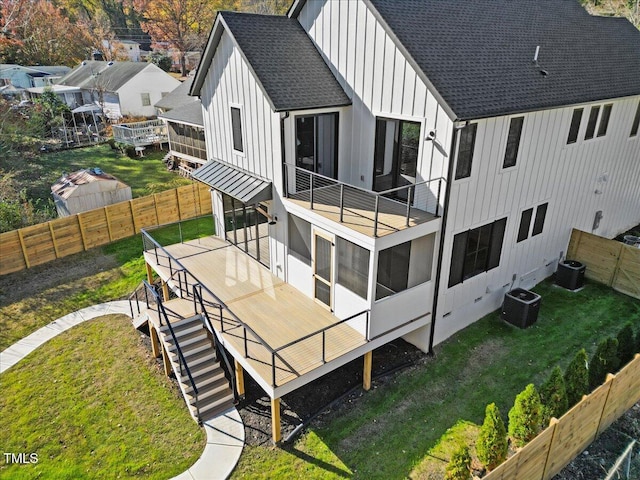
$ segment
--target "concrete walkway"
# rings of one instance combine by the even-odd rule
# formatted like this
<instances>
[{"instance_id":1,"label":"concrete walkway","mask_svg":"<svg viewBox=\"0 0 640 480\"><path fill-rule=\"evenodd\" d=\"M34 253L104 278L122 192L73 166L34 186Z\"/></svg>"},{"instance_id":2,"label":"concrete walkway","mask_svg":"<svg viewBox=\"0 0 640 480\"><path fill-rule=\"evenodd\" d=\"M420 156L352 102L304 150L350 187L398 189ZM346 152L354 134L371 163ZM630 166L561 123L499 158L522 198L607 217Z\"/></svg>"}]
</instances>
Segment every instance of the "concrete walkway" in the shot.
<instances>
[{"instance_id":1,"label":"concrete walkway","mask_svg":"<svg viewBox=\"0 0 640 480\"><path fill-rule=\"evenodd\" d=\"M191 468L174 478L178 480L209 480L226 479L231 473L235 467L242 451L244 443L244 426L237 410L233 407L214 418L203 423L207 438L206 446L201 456ZM130 316L129 301L113 301L85 308L62 317L22 339L0 353L0 374L17 363L37 348L52 338L69 329L86 321L109 314L124 314Z\"/></svg>"}]
</instances>

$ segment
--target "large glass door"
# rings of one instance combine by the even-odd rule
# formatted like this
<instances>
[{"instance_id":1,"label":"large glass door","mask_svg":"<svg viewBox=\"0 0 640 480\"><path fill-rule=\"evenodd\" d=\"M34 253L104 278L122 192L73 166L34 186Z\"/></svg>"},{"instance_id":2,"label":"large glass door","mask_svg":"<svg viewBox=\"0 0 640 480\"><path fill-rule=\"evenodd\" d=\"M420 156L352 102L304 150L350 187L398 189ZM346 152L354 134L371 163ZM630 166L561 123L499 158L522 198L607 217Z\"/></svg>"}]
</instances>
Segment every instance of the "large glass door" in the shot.
<instances>
[{"instance_id":1,"label":"large glass door","mask_svg":"<svg viewBox=\"0 0 640 480\"><path fill-rule=\"evenodd\" d=\"M326 113L322 114L300 116L296 117L296 166L330 178L337 178L338 169L338 113Z\"/></svg>"},{"instance_id":2,"label":"large glass door","mask_svg":"<svg viewBox=\"0 0 640 480\"><path fill-rule=\"evenodd\" d=\"M376 118L376 129L374 159L374 168L373 191L383 191L416 183L418 151L420 131L420 123L394 119ZM399 192L398 196L406 198L406 192Z\"/></svg>"},{"instance_id":3,"label":"large glass door","mask_svg":"<svg viewBox=\"0 0 640 480\"><path fill-rule=\"evenodd\" d=\"M313 247L313 266L314 288L314 299L331 310L333 310L333 293L334 271L334 237L326 233L314 230Z\"/></svg>"},{"instance_id":4,"label":"large glass door","mask_svg":"<svg viewBox=\"0 0 640 480\"><path fill-rule=\"evenodd\" d=\"M267 267L271 266L270 265L268 219L258 211L254 205L245 204L237 200L230 196L223 194L224 213L225 225L225 239L232 243ZM262 206L263 210L266 211L268 207Z\"/></svg>"}]
</instances>

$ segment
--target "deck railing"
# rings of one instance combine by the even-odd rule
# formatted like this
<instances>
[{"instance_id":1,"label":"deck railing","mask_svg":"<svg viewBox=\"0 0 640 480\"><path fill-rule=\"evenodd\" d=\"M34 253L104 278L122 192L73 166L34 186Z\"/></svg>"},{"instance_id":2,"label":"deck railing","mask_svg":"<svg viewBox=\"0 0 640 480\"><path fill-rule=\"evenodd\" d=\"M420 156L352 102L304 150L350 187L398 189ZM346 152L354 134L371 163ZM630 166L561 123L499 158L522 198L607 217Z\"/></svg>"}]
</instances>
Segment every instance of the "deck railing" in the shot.
<instances>
[{"instance_id":1,"label":"deck railing","mask_svg":"<svg viewBox=\"0 0 640 480\"><path fill-rule=\"evenodd\" d=\"M405 225L408 227L416 210L429 213L436 217L440 216L444 193L445 179L441 177L416 183L410 183L390 189L378 192L369 190L339 181L290 164L285 164L285 197L308 202L311 211L319 205L328 205L338 209L340 222L344 221L345 212L351 215L358 215L373 221L374 237L378 236L378 228L381 224L379 218L381 213L391 212L397 215L403 215L405 219Z\"/></svg>"},{"instance_id":2,"label":"deck railing","mask_svg":"<svg viewBox=\"0 0 640 480\"><path fill-rule=\"evenodd\" d=\"M315 339L320 342L321 362L326 363L326 340L332 329L365 314L366 328L366 333L365 341L369 341L368 336L369 329L370 311L366 310L306 335L276 349L267 342L248 325L235 315L207 286L203 284L195 277L174 257L144 229L142 229L144 252L152 252L158 266L168 268L171 276L175 275L180 278L182 283L176 284L181 297L186 298L197 293L199 297L198 302L204 306L213 307L218 313L217 318L213 322L207 317L210 327L219 331L223 338L225 333L229 336L233 336L242 340L242 353L245 358L251 358L249 343L256 344L265 349L271 358L271 385L277 388L277 369L283 369L296 375L301 375L283 356L284 351L311 339Z\"/></svg>"},{"instance_id":3,"label":"deck railing","mask_svg":"<svg viewBox=\"0 0 640 480\"><path fill-rule=\"evenodd\" d=\"M112 125L112 129L115 141L138 147L156 144L167 143L169 138L166 124L161 120L150 120L148 121L125 124Z\"/></svg>"}]
</instances>

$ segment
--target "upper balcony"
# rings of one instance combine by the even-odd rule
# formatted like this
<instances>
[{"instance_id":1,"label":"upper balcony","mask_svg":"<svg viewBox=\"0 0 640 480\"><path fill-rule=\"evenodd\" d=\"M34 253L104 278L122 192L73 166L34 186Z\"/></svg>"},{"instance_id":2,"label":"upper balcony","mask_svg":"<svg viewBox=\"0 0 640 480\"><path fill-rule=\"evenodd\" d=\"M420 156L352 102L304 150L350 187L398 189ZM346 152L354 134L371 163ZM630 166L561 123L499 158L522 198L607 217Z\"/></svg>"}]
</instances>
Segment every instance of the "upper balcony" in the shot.
<instances>
[{"instance_id":1,"label":"upper balcony","mask_svg":"<svg viewBox=\"0 0 640 480\"><path fill-rule=\"evenodd\" d=\"M293 165L285 164L285 197L296 204L310 210L332 221L341 223L354 230L373 238L384 236L440 218L446 179L439 178L406 185L378 192L368 190L339 181Z\"/></svg>"}]
</instances>

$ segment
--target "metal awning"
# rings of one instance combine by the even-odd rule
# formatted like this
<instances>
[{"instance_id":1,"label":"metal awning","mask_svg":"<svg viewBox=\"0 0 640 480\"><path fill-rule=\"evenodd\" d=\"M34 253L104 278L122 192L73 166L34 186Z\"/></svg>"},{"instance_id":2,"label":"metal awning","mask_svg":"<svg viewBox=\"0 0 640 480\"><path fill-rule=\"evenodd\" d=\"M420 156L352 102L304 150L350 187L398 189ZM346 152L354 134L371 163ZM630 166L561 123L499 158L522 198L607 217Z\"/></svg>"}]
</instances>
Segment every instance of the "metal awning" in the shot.
<instances>
[{"instance_id":1,"label":"metal awning","mask_svg":"<svg viewBox=\"0 0 640 480\"><path fill-rule=\"evenodd\" d=\"M222 192L246 204L254 204L263 201L272 200L272 195L271 182L262 179L236 168L216 160L211 160L203 166L192 172L192 178L202 182L213 188Z\"/></svg>"}]
</instances>

